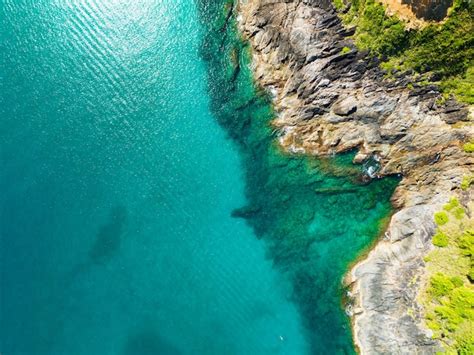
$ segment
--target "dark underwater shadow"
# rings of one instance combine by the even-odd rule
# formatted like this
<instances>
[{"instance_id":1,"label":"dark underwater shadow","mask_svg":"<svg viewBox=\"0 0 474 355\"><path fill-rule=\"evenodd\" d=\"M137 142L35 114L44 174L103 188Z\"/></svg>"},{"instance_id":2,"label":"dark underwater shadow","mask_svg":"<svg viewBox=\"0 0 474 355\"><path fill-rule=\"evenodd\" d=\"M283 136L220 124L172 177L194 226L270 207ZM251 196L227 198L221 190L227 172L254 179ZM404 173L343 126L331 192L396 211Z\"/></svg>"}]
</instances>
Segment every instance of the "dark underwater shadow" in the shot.
<instances>
[{"instance_id":1,"label":"dark underwater shadow","mask_svg":"<svg viewBox=\"0 0 474 355\"><path fill-rule=\"evenodd\" d=\"M181 354L179 350L171 343L165 339L158 333L151 330L147 330L133 335L128 338L124 348L123 355L177 355Z\"/></svg>"},{"instance_id":2,"label":"dark underwater shadow","mask_svg":"<svg viewBox=\"0 0 474 355\"><path fill-rule=\"evenodd\" d=\"M125 206L119 205L111 209L111 211L108 220L104 225L100 226L96 235L96 239L89 252L90 261L95 264L102 264L108 261L119 251L126 221L127 219L127 212Z\"/></svg>"},{"instance_id":3,"label":"dark underwater shadow","mask_svg":"<svg viewBox=\"0 0 474 355\"><path fill-rule=\"evenodd\" d=\"M63 284L65 286L69 286L73 284L77 278L87 273L92 271L94 267L106 264L112 260L119 252L123 237L125 234L125 229L127 221L127 211L125 207L119 204L113 207L110 212L107 220L103 225L99 226L93 242L88 252L86 260L74 266L70 271L65 274Z\"/></svg>"}]
</instances>

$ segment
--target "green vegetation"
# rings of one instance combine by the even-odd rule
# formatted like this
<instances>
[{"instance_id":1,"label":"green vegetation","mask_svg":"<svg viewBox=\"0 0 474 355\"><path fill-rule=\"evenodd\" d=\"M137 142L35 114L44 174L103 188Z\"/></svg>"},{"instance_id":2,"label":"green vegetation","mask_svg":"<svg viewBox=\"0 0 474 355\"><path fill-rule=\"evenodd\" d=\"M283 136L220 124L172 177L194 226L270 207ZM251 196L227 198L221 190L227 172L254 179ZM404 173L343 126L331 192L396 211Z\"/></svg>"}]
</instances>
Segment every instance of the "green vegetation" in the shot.
<instances>
[{"instance_id":1,"label":"green vegetation","mask_svg":"<svg viewBox=\"0 0 474 355\"><path fill-rule=\"evenodd\" d=\"M440 226L445 225L448 221L449 219L447 213L443 211L438 211L440 212L435 213L434 218L435 221L438 226Z\"/></svg>"},{"instance_id":2,"label":"green vegetation","mask_svg":"<svg viewBox=\"0 0 474 355\"><path fill-rule=\"evenodd\" d=\"M447 211L451 211L456 208L459 208L460 206L459 200L457 198L453 197L452 197L449 202L445 205L443 207L444 210Z\"/></svg>"},{"instance_id":3,"label":"green vegetation","mask_svg":"<svg viewBox=\"0 0 474 355\"><path fill-rule=\"evenodd\" d=\"M353 0L350 4L350 8L348 12L341 15L343 22L347 25L356 25L355 41L358 48L370 50L374 55L390 55L398 53L399 49L407 46L408 34L403 23L399 19L394 16L387 16L385 13L385 8L379 3L374 0Z\"/></svg>"},{"instance_id":4,"label":"green vegetation","mask_svg":"<svg viewBox=\"0 0 474 355\"><path fill-rule=\"evenodd\" d=\"M439 83L440 87L444 93L450 93L454 95L460 101L470 104L474 104L474 66L471 64L467 69L466 73L445 78L444 80Z\"/></svg>"},{"instance_id":5,"label":"green vegetation","mask_svg":"<svg viewBox=\"0 0 474 355\"><path fill-rule=\"evenodd\" d=\"M465 213L464 209L461 207L459 202L458 199L453 197L453 198L450 199L450 202L443 207L444 210L450 212L458 219L462 219Z\"/></svg>"},{"instance_id":6,"label":"green vegetation","mask_svg":"<svg viewBox=\"0 0 474 355\"><path fill-rule=\"evenodd\" d=\"M468 153L473 153L474 151L474 140L472 140L469 142L464 144L463 146L463 150Z\"/></svg>"},{"instance_id":7,"label":"green vegetation","mask_svg":"<svg viewBox=\"0 0 474 355\"><path fill-rule=\"evenodd\" d=\"M452 198L439 213L446 215L447 219L438 229L433 239L433 244L438 247L425 257L427 277L419 296L419 301L424 306L425 325L433 331L433 338L438 338L447 354L474 354L474 218L468 216L464 208L456 198ZM474 205L472 201L468 207L472 212ZM447 218L448 214L452 215L456 218ZM462 214L457 211L463 210Z\"/></svg>"},{"instance_id":8,"label":"green vegetation","mask_svg":"<svg viewBox=\"0 0 474 355\"><path fill-rule=\"evenodd\" d=\"M447 235L439 231L433 236L433 240L432 241L435 246L441 247L445 247L448 245L449 241Z\"/></svg>"},{"instance_id":9,"label":"green vegetation","mask_svg":"<svg viewBox=\"0 0 474 355\"><path fill-rule=\"evenodd\" d=\"M430 286L427 291L433 296L438 297L445 296L456 287L454 281L453 283L453 278L450 278L443 274L438 272L431 277L430 282ZM461 284L462 286L462 281Z\"/></svg>"},{"instance_id":10,"label":"green vegetation","mask_svg":"<svg viewBox=\"0 0 474 355\"><path fill-rule=\"evenodd\" d=\"M447 94L454 94L458 100L474 105L474 2L467 0L455 0L446 20L438 24L432 23L421 29L408 29L403 21L396 16L387 16L384 6L374 0L351 0L348 11L341 11L340 16L346 26L356 26L354 37L355 43L360 49L367 50L372 54L383 59L382 67L390 73L393 69L403 71L412 69L423 77L438 81L441 90ZM344 0L333 0L335 7L340 10L346 7Z\"/></svg>"},{"instance_id":11,"label":"green vegetation","mask_svg":"<svg viewBox=\"0 0 474 355\"><path fill-rule=\"evenodd\" d=\"M461 182L460 186L463 191L467 190L471 187L470 186L474 184L474 175L468 175L464 176Z\"/></svg>"},{"instance_id":12,"label":"green vegetation","mask_svg":"<svg viewBox=\"0 0 474 355\"><path fill-rule=\"evenodd\" d=\"M345 6L344 1L342 0L333 0L333 3L336 9L338 10L342 10Z\"/></svg>"},{"instance_id":13,"label":"green vegetation","mask_svg":"<svg viewBox=\"0 0 474 355\"><path fill-rule=\"evenodd\" d=\"M342 48L341 53L344 54L349 53L351 51L350 47L345 46L345 47Z\"/></svg>"}]
</instances>

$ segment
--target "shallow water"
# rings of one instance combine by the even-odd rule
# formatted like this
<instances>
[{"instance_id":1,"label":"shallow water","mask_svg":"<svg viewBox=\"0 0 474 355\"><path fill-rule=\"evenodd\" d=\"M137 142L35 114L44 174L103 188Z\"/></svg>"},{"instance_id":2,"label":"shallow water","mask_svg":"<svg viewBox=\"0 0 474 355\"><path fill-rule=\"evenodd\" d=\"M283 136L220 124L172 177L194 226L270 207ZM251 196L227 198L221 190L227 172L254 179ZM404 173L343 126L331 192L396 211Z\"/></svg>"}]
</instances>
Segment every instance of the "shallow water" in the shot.
<instances>
[{"instance_id":1,"label":"shallow water","mask_svg":"<svg viewBox=\"0 0 474 355\"><path fill-rule=\"evenodd\" d=\"M265 94L254 90L245 47L236 37L232 17L227 21L223 3L212 1L168 0L47 1L5 0L2 11L0 132L2 168L0 172L1 264L0 353L9 354L291 354L352 352L350 332L340 304L340 280L349 263L378 233L381 218L391 212L388 199L397 181L390 179L360 185L360 169L351 165L349 154L330 162L288 156L279 152L268 123L273 114Z\"/></svg>"},{"instance_id":2,"label":"shallow water","mask_svg":"<svg viewBox=\"0 0 474 355\"><path fill-rule=\"evenodd\" d=\"M391 212L390 198L398 181L397 177L374 180L368 184L364 183L364 176L371 167L378 167L372 160L358 166L351 164L354 154L350 152L331 159L319 159L283 154L276 142L277 134L269 123L276 113L272 112L268 94L254 87L250 67L250 49L235 33L235 22L222 14L219 21L210 21L211 14L220 11L204 5L208 1L200 1L203 15L208 31L202 47L203 57L207 60L212 109L219 123L236 143L242 156L246 183L245 193L247 200L245 207L233 211L235 216L244 218L253 229L257 237L265 241L267 257L271 259L276 269L289 279L292 285L292 299L300 312L311 354L354 353L349 323L341 306L342 300L345 296L341 281L349 266L358 256L372 244L381 231Z\"/></svg>"}]
</instances>

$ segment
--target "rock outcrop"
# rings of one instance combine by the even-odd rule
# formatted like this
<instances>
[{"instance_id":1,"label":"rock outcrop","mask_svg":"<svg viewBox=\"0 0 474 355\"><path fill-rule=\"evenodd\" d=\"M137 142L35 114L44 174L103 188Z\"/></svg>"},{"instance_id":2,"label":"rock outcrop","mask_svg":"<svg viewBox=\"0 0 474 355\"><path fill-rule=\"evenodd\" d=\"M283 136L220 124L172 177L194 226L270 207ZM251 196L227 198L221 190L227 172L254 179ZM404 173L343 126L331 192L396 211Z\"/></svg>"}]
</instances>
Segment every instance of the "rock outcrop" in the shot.
<instances>
[{"instance_id":1,"label":"rock outcrop","mask_svg":"<svg viewBox=\"0 0 474 355\"><path fill-rule=\"evenodd\" d=\"M453 4L453 0L402 0L402 4L406 4L410 7L412 11L418 18L422 18L426 20L440 21L446 17L448 10Z\"/></svg>"},{"instance_id":2,"label":"rock outcrop","mask_svg":"<svg viewBox=\"0 0 474 355\"><path fill-rule=\"evenodd\" d=\"M343 27L330 0L246 0L239 3L239 27L252 46L253 64L256 80L272 93L278 115L272 123L280 133L279 141L288 152L316 155L329 155L357 148L356 163L372 159L380 164L377 176L400 175L404 178L396 190L392 200L398 211L392 218L384 240L380 242L364 261L358 264L351 272L355 302L354 311L354 335L356 344L364 354L394 353L400 354L433 353L439 346L420 325L415 297L417 288L416 277L422 271L423 257L430 248L434 226L432 215L458 189L463 176L473 172L474 158L462 150L462 143L474 135L467 109L453 100L441 103L437 86L419 84L406 74L393 72L395 80L386 80L377 59L357 50L350 38L354 31Z\"/></svg>"},{"instance_id":3,"label":"rock outcrop","mask_svg":"<svg viewBox=\"0 0 474 355\"><path fill-rule=\"evenodd\" d=\"M387 15L396 15L400 20L404 21L406 27L411 28L422 28L433 22L439 22L443 20L447 17L448 10L453 4L453 0L376 0L385 6Z\"/></svg>"}]
</instances>

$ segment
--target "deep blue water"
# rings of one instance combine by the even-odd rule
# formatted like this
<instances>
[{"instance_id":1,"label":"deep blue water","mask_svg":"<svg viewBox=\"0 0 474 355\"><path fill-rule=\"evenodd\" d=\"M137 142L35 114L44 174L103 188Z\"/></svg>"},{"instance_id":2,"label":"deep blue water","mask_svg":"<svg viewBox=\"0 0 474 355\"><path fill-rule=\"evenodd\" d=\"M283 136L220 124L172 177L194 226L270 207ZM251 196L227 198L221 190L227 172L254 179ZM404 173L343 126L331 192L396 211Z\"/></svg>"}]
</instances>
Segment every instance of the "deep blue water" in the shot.
<instances>
[{"instance_id":1,"label":"deep blue water","mask_svg":"<svg viewBox=\"0 0 474 355\"><path fill-rule=\"evenodd\" d=\"M398 180L386 179L364 183L362 166L353 166L350 153L329 160L287 155L278 148L270 121L274 115L267 95L253 84L247 45L238 38L228 0L4 0L0 14L1 93L0 112L0 351L1 355L34 354L184 354L218 355L223 354L350 354L354 352L348 320L340 304L344 291L340 282L350 263L374 241L391 209L389 198Z\"/></svg>"}]
</instances>

